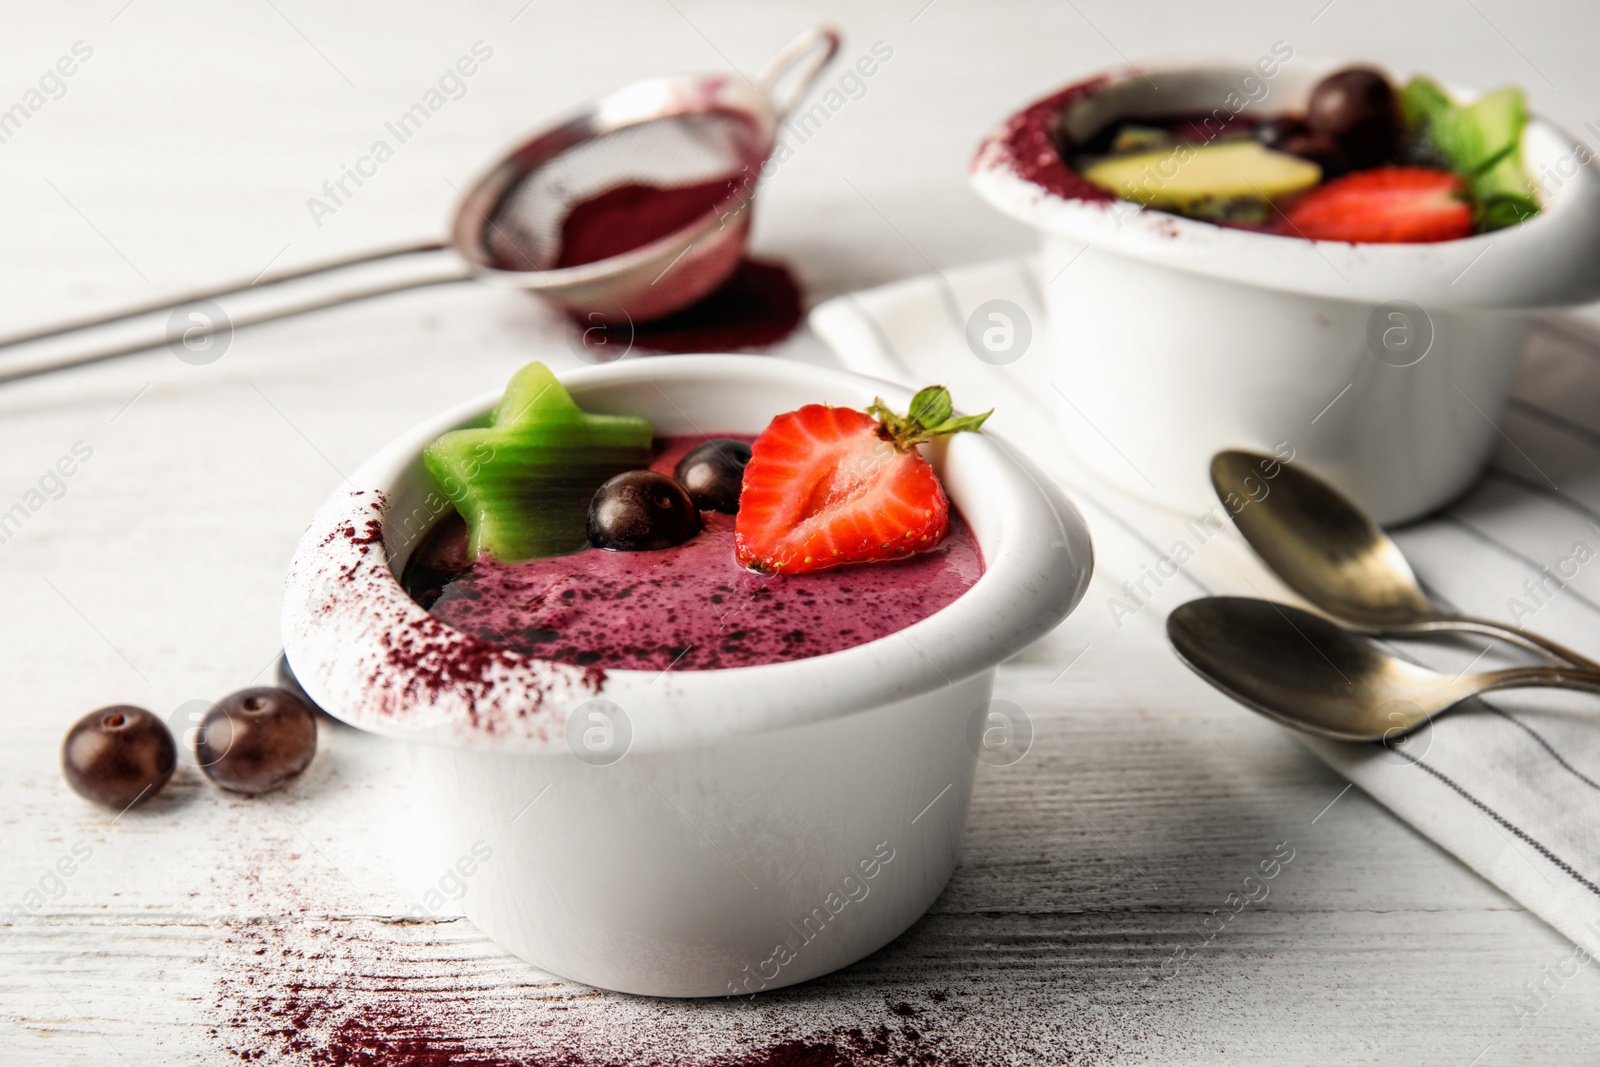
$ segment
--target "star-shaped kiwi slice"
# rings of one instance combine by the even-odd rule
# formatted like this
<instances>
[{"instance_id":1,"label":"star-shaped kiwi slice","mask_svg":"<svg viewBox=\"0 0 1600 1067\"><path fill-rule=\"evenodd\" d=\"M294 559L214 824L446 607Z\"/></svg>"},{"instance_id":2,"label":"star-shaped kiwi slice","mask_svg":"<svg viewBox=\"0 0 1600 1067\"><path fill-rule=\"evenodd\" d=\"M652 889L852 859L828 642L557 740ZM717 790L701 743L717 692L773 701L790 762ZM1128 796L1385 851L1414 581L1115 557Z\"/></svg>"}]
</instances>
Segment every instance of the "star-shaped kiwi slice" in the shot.
<instances>
[{"instance_id":1,"label":"star-shaped kiwi slice","mask_svg":"<svg viewBox=\"0 0 1600 1067\"><path fill-rule=\"evenodd\" d=\"M423 449L423 462L469 526L469 559L485 554L503 562L574 553L587 546L587 511L596 490L613 475L649 466L653 426L643 417L590 414L581 409L546 366L535 361L517 372L484 426L446 432Z\"/></svg>"}]
</instances>

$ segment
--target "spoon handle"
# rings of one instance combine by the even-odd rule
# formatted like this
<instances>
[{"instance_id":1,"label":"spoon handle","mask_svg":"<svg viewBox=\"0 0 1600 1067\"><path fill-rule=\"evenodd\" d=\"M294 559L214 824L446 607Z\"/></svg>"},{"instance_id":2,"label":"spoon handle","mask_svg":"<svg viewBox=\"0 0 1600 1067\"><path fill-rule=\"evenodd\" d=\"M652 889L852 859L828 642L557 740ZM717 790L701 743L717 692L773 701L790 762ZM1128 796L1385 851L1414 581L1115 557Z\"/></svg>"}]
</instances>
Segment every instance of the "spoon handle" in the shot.
<instances>
[{"instance_id":1,"label":"spoon handle","mask_svg":"<svg viewBox=\"0 0 1600 1067\"><path fill-rule=\"evenodd\" d=\"M1507 689L1528 688L1562 688L1600 694L1600 671L1539 666L1527 666L1482 673L1473 677L1473 689L1478 693Z\"/></svg>"},{"instance_id":2,"label":"spoon handle","mask_svg":"<svg viewBox=\"0 0 1600 1067\"><path fill-rule=\"evenodd\" d=\"M257 291L321 274L378 261L440 250L445 246L438 240L405 245L327 261L274 274L263 274L250 281L239 280L213 288L170 295L156 301L27 331L0 338L0 349L6 349L161 312L169 312L185 305L250 291Z\"/></svg>"},{"instance_id":3,"label":"spoon handle","mask_svg":"<svg viewBox=\"0 0 1600 1067\"><path fill-rule=\"evenodd\" d=\"M1438 628L1476 633L1498 638L1543 656L1559 664L1569 665L1587 671L1600 673L1600 663L1581 654L1553 640L1536 633L1521 630L1492 620L1466 616L1451 616L1438 620L1444 624Z\"/></svg>"},{"instance_id":4,"label":"spoon handle","mask_svg":"<svg viewBox=\"0 0 1600 1067\"><path fill-rule=\"evenodd\" d=\"M757 74L755 84L769 94L779 122L783 121L804 97L814 81L832 60L841 45L840 32L829 26L817 26L803 32L794 39Z\"/></svg>"},{"instance_id":5,"label":"spoon handle","mask_svg":"<svg viewBox=\"0 0 1600 1067\"><path fill-rule=\"evenodd\" d=\"M189 294L183 301L235 296L250 302L244 308L215 321L211 311L195 308L187 318L196 324L177 335L172 324L152 324L151 328L98 347L89 347L12 362L10 352L0 352L0 385L161 348L166 345L182 358L179 348L196 353L205 353L216 335L247 327L395 293L468 281L472 273L458 257L435 245L329 263L264 279L255 286L233 286L205 294ZM353 273L341 283L318 282L309 292L301 293L298 286L282 290L272 288L284 283L331 273L382 260L398 261L404 258L414 259L400 270L381 273L376 282L363 282L363 275ZM37 333L38 338L51 338L98 326L133 319L168 307L164 304L145 306ZM15 339L0 339L0 350L30 342L35 335L21 335ZM183 310L182 303L171 306L174 313ZM264 299L255 295L262 289L269 293Z\"/></svg>"}]
</instances>

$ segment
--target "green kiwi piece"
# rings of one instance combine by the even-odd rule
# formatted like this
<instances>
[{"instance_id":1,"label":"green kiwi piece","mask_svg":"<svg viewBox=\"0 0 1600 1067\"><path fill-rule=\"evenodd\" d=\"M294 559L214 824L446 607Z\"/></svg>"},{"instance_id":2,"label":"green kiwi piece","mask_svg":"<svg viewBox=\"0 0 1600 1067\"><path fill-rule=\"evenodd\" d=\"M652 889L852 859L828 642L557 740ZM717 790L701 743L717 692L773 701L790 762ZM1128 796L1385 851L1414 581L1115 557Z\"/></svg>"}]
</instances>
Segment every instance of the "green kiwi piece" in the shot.
<instances>
[{"instance_id":1,"label":"green kiwi piece","mask_svg":"<svg viewBox=\"0 0 1600 1067\"><path fill-rule=\"evenodd\" d=\"M503 563L573 553L587 546L586 517L591 499L600 485L616 474L649 466L653 426L643 417L590 414L580 409L546 365L534 362L517 371L490 417L488 426L450 431L431 442L423 451L424 464L469 526L469 558L486 554Z\"/></svg>"},{"instance_id":2,"label":"green kiwi piece","mask_svg":"<svg viewBox=\"0 0 1600 1067\"><path fill-rule=\"evenodd\" d=\"M1205 213L1206 205L1251 199L1269 202L1281 196L1309 189L1319 183L1322 173L1317 164L1248 140L1197 145L1181 144L1173 148L1106 158L1087 166L1081 173L1087 181L1123 197L1155 208L1197 215Z\"/></svg>"}]
</instances>

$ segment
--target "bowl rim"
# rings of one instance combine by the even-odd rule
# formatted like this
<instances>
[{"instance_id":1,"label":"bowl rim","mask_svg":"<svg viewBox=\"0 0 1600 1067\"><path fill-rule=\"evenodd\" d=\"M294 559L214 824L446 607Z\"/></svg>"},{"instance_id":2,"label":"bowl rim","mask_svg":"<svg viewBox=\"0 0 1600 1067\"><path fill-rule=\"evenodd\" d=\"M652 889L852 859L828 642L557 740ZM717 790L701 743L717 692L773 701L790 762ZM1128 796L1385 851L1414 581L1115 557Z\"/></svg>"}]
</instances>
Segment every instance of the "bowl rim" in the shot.
<instances>
[{"instance_id":1,"label":"bowl rim","mask_svg":"<svg viewBox=\"0 0 1600 1067\"><path fill-rule=\"evenodd\" d=\"M1587 151L1589 158L1552 193L1540 186L1545 203L1539 215L1516 226L1446 242L1402 244L1368 244L1295 238L1218 226L1115 198L1096 200L1060 196L1018 173L1004 141L1024 116L1065 96L1064 108L1133 82L1198 76L1262 77L1253 62L1237 57L1169 60L1107 69L1084 76L1017 109L985 136L972 159L970 178L975 191L999 211L1049 234L1139 260L1263 288L1368 303L1404 299L1435 307L1492 308L1556 307L1589 302L1600 297L1600 154L1531 109L1524 137L1525 164L1531 176L1545 165ZM1412 74L1371 60L1295 54L1281 65L1291 84L1305 91L1327 72L1356 65L1380 69L1397 85ZM1258 113L1276 113L1302 100L1291 88L1287 106L1282 91L1263 96ZM1456 99L1474 101L1482 91L1442 82Z\"/></svg>"},{"instance_id":2,"label":"bowl rim","mask_svg":"<svg viewBox=\"0 0 1600 1067\"><path fill-rule=\"evenodd\" d=\"M286 657L309 696L335 717L364 730L423 743L543 753L567 753L566 722L579 705L600 698L622 708L632 731L631 751L653 751L705 744L843 716L938 689L992 668L1057 625L1079 604L1093 568L1092 546L1084 519L1050 479L994 433L962 434L933 455L952 499L970 517L980 501L993 512L972 523L985 554L986 572L946 608L884 638L821 656L782 663L689 672L583 669L494 648L434 619L404 593L393 571L409 545L387 549L407 503L432 481L419 460L423 445L444 431L481 418L501 396L499 388L429 417L385 445L324 503L299 543L286 582L282 618ZM905 405L910 389L849 372L756 355L687 355L635 359L556 374L585 408L608 410L604 397L650 387L667 402L643 413L658 421L673 422L665 407L723 381L775 398L763 421L803 400L864 405L877 395Z\"/></svg>"}]
</instances>

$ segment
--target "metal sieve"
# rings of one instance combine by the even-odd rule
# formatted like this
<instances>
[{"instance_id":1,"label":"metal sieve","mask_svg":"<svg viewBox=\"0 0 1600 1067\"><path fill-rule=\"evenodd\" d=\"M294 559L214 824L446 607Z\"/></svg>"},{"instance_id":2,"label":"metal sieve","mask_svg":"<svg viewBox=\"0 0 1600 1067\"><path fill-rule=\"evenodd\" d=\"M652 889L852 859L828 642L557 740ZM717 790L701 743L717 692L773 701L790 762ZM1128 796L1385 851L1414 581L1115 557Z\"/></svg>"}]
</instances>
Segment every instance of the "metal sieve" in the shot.
<instances>
[{"instance_id":1,"label":"metal sieve","mask_svg":"<svg viewBox=\"0 0 1600 1067\"><path fill-rule=\"evenodd\" d=\"M164 312L170 313L168 337L58 356L0 373L0 383L177 343L189 345L225 331L400 291L477 280L528 290L587 321L644 322L686 307L718 287L738 265L748 236L755 186L776 143L778 128L839 49L840 34L826 26L809 29L790 42L751 80L736 74L683 75L639 81L592 102L558 125L519 144L471 185L457 206L447 241L418 243L352 256L1 338L0 351ZM572 266L559 266L562 223L574 206L628 184L667 189L723 181L727 191L710 209L679 229L620 254ZM176 336L171 330L178 313L193 305L407 256L435 261L429 271L291 301L237 318L201 314Z\"/></svg>"}]
</instances>

